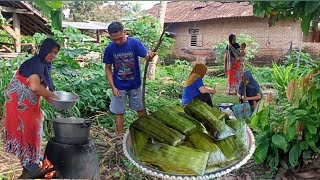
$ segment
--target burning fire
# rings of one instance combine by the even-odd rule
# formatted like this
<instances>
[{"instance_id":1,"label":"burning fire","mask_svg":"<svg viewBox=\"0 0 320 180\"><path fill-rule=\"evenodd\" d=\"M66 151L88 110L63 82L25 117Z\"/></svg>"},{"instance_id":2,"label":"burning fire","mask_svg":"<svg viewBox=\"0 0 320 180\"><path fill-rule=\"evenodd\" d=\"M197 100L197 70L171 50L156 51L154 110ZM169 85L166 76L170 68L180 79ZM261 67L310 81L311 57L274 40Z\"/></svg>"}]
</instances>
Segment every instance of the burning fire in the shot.
<instances>
[{"instance_id":1,"label":"burning fire","mask_svg":"<svg viewBox=\"0 0 320 180\"><path fill-rule=\"evenodd\" d=\"M42 170L51 169L55 167L51 164L51 162L46 158L48 157L46 157L43 162L42 162L40 166ZM45 174L45 178L48 179L50 179L55 175L56 171L50 171L49 173Z\"/></svg>"}]
</instances>

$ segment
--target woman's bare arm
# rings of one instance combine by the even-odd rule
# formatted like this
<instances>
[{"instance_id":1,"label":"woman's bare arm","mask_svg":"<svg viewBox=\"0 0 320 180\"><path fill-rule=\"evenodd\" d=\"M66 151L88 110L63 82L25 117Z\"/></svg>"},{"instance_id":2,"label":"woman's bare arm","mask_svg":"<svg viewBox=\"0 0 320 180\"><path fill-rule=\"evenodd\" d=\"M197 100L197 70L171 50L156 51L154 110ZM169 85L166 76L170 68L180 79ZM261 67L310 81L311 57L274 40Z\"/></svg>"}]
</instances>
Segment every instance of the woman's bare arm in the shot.
<instances>
[{"instance_id":1,"label":"woman's bare arm","mask_svg":"<svg viewBox=\"0 0 320 180\"><path fill-rule=\"evenodd\" d=\"M40 78L39 75L35 74L34 74L29 77L30 85L29 85L31 90L38 95L51 98L49 97L55 98L57 99L58 97L52 92L47 89L42 85L41 84Z\"/></svg>"},{"instance_id":2,"label":"woman's bare arm","mask_svg":"<svg viewBox=\"0 0 320 180\"><path fill-rule=\"evenodd\" d=\"M200 92L203 93L215 94L216 92L216 90L212 88L204 87L206 86L201 86L199 89Z\"/></svg>"},{"instance_id":3,"label":"woman's bare arm","mask_svg":"<svg viewBox=\"0 0 320 180\"><path fill-rule=\"evenodd\" d=\"M260 93L255 96L251 97L247 97L247 100L260 100L261 98L261 94Z\"/></svg>"}]
</instances>

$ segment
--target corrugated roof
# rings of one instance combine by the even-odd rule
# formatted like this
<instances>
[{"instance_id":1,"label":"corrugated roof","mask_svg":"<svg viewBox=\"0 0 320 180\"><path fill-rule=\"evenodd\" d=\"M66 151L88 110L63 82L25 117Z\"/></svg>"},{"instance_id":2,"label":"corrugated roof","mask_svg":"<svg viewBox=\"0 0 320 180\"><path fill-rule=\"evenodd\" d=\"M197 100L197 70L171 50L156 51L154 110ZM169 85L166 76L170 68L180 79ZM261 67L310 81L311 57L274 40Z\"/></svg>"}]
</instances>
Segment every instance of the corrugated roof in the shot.
<instances>
[{"instance_id":1,"label":"corrugated roof","mask_svg":"<svg viewBox=\"0 0 320 180\"><path fill-rule=\"evenodd\" d=\"M69 26L82 30L107 30L109 25L109 23L97 22L93 21L83 22L69 22L63 21L62 24L63 27L67 27Z\"/></svg>"},{"instance_id":2,"label":"corrugated roof","mask_svg":"<svg viewBox=\"0 0 320 180\"><path fill-rule=\"evenodd\" d=\"M182 22L198 21L215 19L220 18L240 17L244 17L253 16L253 7L247 2L222 2L206 1L208 2L202 1L178 1L174 2L168 2L167 5L166 12L165 23ZM150 9L145 11L146 13L151 15L155 17L159 17L160 4L156 4L155 6Z\"/></svg>"},{"instance_id":3,"label":"corrugated roof","mask_svg":"<svg viewBox=\"0 0 320 180\"><path fill-rule=\"evenodd\" d=\"M0 1L0 6L18 9L28 10L26 11L31 13L29 14L19 14L18 12L18 16L20 20L21 34L26 35L32 35L38 32L47 34L51 34L51 30L49 24L48 26L48 21L41 13L26 2L18 1ZM9 16L13 13L1 12L4 16Z\"/></svg>"}]
</instances>

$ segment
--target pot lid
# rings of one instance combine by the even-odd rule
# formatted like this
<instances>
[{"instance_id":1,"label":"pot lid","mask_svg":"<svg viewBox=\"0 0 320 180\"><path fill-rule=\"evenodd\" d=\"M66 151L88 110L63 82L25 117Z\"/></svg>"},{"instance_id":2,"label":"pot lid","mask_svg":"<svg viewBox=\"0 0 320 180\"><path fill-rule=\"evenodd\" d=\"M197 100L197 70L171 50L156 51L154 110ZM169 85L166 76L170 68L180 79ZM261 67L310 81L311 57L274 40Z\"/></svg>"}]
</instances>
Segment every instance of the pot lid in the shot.
<instances>
[{"instance_id":1,"label":"pot lid","mask_svg":"<svg viewBox=\"0 0 320 180\"><path fill-rule=\"evenodd\" d=\"M53 119L54 122L64 123L68 123L81 124L85 122L91 121L90 122L93 120L80 118L74 117L70 117L62 118L64 117L61 117Z\"/></svg>"}]
</instances>

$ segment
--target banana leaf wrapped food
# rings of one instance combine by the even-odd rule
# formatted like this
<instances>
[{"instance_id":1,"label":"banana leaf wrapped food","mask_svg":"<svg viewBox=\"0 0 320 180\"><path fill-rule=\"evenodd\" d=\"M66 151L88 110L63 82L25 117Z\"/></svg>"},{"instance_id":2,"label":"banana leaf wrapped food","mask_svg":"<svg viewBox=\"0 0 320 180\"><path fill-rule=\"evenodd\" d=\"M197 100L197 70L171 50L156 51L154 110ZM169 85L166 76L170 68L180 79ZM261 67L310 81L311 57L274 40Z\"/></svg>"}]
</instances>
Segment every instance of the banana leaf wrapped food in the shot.
<instances>
[{"instance_id":1,"label":"banana leaf wrapped food","mask_svg":"<svg viewBox=\"0 0 320 180\"><path fill-rule=\"evenodd\" d=\"M214 115L220 120L224 120L225 116L225 113L223 113L218 109L216 107L212 107L205 103L204 102L204 106Z\"/></svg>"},{"instance_id":2,"label":"banana leaf wrapped food","mask_svg":"<svg viewBox=\"0 0 320 180\"><path fill-rule=\"evenodd\" d=\"M195 148L191 142L187 139L186 139L176 147L182 147L180 146L191 148L195 149L193 148Z\"/></svg>"},{"instance_id":3,"label":"banana leaf wrapped food","mask_svg":"<svg viewBox=\"0 0 320 180\"><path fill-rule=\"evenodd\" d=\"M131 126L139 130L144 132L159 141L170 145L175 146L182 142L185 138L185 136L176 130L173 129L163 124L156 119L152 117L148 116L142 116L132 123Z\"/></svg>"},{"instance_id":4,"label":"banana leaf wrapped food","mask_svg":"<svg viewBox=\"0 0 320 180\"><path fill-rule=\"evenodd\" d=\"M184 112L178 112L178 115L183 117L187 119L196 126L196 129L194 131L190 132L190 134L196 131L200 131L206 133L207 133L207 131L205 127L204 128L203 124L198 121L191 116L188 115Z\"/></svg>"},{"instance_id":5,"label":"banana leaf wrapped food","mask_svg":"<svg viewBox=\"0 0 320 180\"><path fill-rule=\"evenodd\" d=\"M158 110L157 112L153 113L155 117L167 126L172 128L184 134L189 134L193 131L196 130L196 126L193 122L186 118L178 115L178 112L175 111L171 108L166 107Z\"/></svg>"},{"instance_id":6,"label":"banana leaf wrapped food","mask_svg":"<svg viewBox=\"0 0 320 180\"><path fill-rule=\"evenodd\" d=\"M210 153L199 150L186 147L176 147L170 146L166 144L160 143L147 143L143 149L143 153L140 153L137 157L139 160L147 164L151 164L151 165L156 166L161 170L172 173L182 174L199 175L203 175L205 171L209 155Z\"/></svg>"},{"instance_id":7,"label":"banana leaf wrapped food","mask_svg":"<svg viewBox=\"0 0 320 180\"><path fill-rule=\"evenodd\" d=\"M225 156L219 148L208 135L200 131L198 131L188 137L189 140L196 149L202 150L210 153L207 165L210 166L218 166L223 163L227 161L227 159Z\"/></svg>"},{"instance_id":8,"label":"banana leaf wrapped food","mask_svg":"<svg viewBox=\"0 0 320 180\"><path fill-rule=\"evenodd\" d=\"M235 131L236 135L236 140L240 149L246 151L248 151L248 139L246 129L247 126L244 120L238 119L240 120L230 120L226 121L227 126L228 125Z\"/></svg>"},{"instance_id":9,"label":"banana leaf wrapped food","mask_svg":"<svg viewBox=\"0 0 320 180\"><path fill-rule=\"evenodd\" d=\"M132 145L133 153L137 156L141 151L148 141L150 137L149 135L142 131L140 131L132 127L129 128L129 129Z\"/></svg>"},{"instance_id":10,"label":"banana leaf wrapped food","mask_svg":"<svg viewBox=\"0 0 320 180\"><path fill-rule=\"evenodd\" d=\"M154 113L149 116L142 116L132 123L130 127L130 135L132 142L132 149L138 160L149 166L165 172L177 174L202 175L227 166L242 158L248 153L247 135L245 121L237 120L224 121L226 116L217 109L212 108L201 101L197 100L193 100L184 109L182 106L168 107L163 108Z\"/></svg>"},{"instance_id":11,"label":"banana leaf wrapped food","mask_svg":"<svg viewBox=\"0 0 320 180\"><path fill-rule=\"evenodd\" d=\"M234 130L227 125L223 122L219 120L218 119L213 113L206 108L205 103L197 99L195 99L185 106L185 113L189 115L201 122L206 128L209 133L213 136L214 140L221 140L231 136L234 136L235 134Z\"/></svg>"},{"instance_id":12,"label":"banana leaf wrapped food","mask_svg":"<svg viewBox=\"0 0 320 180\"><path fill-rule=\"evenodd\" d=\"M229 161L230 161L243 157L247 152L247 151L240 148L235 136L231 136L227 138L222 140L216 141L215 142L215 143L220 149L228 160Z\"/></svg>"},{"instance_id":13,"label":"banana leaf wrapped food","mask_svg":"<svg viewBox=\"0 0 320 180\"><path fill-rule=\"evenodd\" d=\"M169 107L172 108L174 111L179 112L183 112L184 114L184 107L181 105L176 105L178 106Z\"/></svg>"}]
</instances>

